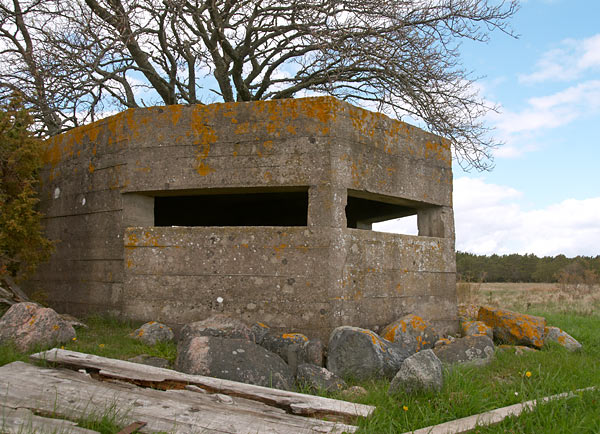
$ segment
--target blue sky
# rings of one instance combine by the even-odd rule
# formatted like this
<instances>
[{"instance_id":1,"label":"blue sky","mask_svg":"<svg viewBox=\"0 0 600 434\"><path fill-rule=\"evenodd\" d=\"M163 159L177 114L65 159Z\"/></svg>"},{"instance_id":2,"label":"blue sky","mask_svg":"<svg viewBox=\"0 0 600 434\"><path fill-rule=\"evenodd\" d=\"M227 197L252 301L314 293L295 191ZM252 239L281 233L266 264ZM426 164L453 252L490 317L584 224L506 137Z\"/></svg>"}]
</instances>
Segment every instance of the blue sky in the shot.
<instances>
[{"instance_id":1,"label":"blue sky","mask_svg":"<svg viewBox=\"0 0 600 434\"><path fill-rule=\"evenodd\" d=\"M506 144L496 151L494 169L490 172L463 172L456 164L454 172L454 199L457 249L481 254L534 253L540 256L558 254L595 256L600 254L600 102L600 0L526 0L511 22L513 30L520 36L516 40L496 30L487 44L464 43L461 49L464 66L476 76L484 76L478 82L483 98L500 107L500 113L487 115L487 124L496 128L494 135Z\"/></svg>"}]
</instances>

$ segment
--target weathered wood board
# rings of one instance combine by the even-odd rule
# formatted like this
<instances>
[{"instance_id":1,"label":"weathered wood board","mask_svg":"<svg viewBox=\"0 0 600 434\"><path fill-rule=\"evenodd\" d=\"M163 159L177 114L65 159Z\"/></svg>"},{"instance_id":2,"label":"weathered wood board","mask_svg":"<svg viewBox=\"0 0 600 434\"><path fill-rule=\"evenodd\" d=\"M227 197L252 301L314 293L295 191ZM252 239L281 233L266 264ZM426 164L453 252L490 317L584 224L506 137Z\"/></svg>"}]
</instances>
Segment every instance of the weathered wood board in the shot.
<instances>
[{"instance_id":1,"label":"weathered wood board","mask_svg":"<svg viewBox=\"0 0 600 434\"><path fill-rule=\"evenodd\" d=\"M123 422L142 421L148 423L140 432L149 433L161 431L172 433L213 433L234 434L349 433L354 432L358 427L333 422L304 417L287 413L283 410L258 402L237 397L226 399L218 394L200 393L188 390L158 390L140 387L119 381L98 381L88 374L66 369L44 368L20 362L13 362L0 368L0 395L5 406L14 409L26 409L46 414L55 414L72 420L93 413L100 414L111 410L116 411Z\"/></svg>"},{"instance_id":2,"label":"weathered wood board","mask_svg":"<svg viewBox=\"0 0 600 434\"><path fill-rule=\"evenodd\" d=\"M39 416L24 408L15 409L7 407L0 403L0 433L7 434L23 434L27 433L46 434L98 434L98 432L76 426L76 423L67 420L59 419L55 419Z\"/></svg>"},{"instance_id":3,"label":"weathered wood board","mask_svg":"<svg viewBox=\"0 0 600 434\"><path fill-rule=\"evenodd\" d=\"M216 392L258 401L289 410L293 413L311 416L321 416L351 421L359 417L367 417L374 411L376 407L338 400L298 393L198 375L191 375L167 369L154 367L130 362L60 349L53 349L48 351L34 354L30 357L35 360L43 360L69 367L91 369L97 370L99 374L106 377L143 382L158 388L163 384L170 385L174 383L195 385L210 392Z\"/></svg>"}]
</instances>

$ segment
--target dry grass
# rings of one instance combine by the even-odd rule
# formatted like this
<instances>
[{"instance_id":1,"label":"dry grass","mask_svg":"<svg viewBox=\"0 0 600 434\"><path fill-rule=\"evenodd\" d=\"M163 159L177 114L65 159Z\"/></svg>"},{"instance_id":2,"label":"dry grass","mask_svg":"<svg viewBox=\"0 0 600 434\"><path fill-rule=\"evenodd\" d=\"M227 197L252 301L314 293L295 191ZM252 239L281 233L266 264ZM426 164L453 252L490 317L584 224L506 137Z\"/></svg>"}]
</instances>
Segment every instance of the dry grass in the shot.
<instances>
[{"instance_id":1,"label":"dry grass","mask_svg":"<svg viewBox=\"0 0 600 434\"><path fill-rule=\"evenodd\" d=\"M531 310L559 313L569 312L584 315L589 315L600 312L600 285L572 284L546 283L477 283L457 282L457 289L459 304L488 305L523 312Z\"/></svg>"}]
</instances>

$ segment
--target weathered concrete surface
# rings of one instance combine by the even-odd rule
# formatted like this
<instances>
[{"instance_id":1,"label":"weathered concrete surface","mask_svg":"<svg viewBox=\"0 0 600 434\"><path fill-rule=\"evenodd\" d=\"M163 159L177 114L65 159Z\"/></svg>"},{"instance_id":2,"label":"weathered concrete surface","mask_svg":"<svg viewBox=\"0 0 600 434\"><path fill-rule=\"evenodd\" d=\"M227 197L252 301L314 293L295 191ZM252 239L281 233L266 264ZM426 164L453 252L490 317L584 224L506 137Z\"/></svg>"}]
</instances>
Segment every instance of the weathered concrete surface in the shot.
<instances>
[{"instance_id":1,"label":"weathered concrete surface","mask_svg":"<svg viewBox=\"0 0 600 434\"><path fill-rule=\"evenodd\" d=\"M405 314L414 313L432 322L440 333L457 331L456 310L451 156L449 144L438 137L411 126L328 97L290 100L134 109L49 139L43 176L41 209L45 212L48 237L61 240L51 261L42 267L26 288L46 291L54 307L76 315L105 310L137 319L179 323L200 320L219 312L319 337L324 340L336 325L383 326ZM154 205L156 196L249 192L302 192L307 195L306 226L289 227L154 227ZM348 228L345 208L350 197L396 205L418 216L419 236L394 235ZM371 220L367 219L357 227L369 227Z\"/></svg>"}]
</instances>

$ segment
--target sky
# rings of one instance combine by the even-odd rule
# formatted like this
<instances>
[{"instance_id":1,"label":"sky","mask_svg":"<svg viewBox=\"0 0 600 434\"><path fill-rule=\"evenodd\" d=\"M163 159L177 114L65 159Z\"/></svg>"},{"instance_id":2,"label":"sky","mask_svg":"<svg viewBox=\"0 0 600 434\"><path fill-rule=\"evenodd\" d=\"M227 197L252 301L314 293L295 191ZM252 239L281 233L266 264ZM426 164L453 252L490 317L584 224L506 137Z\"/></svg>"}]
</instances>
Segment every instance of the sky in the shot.
<instances>
[{"instance_id":1,"label":"sky","mask_svg":"<svg viewBox=\"0 0 600 434\"><path fill-rule=\"evenodd\" d=\"M600 0L526 0L511 21L511 28L520 36L516 39L497 31L492 33L488 44L465 43L461 48L463 65L480 79L477 83L483 97L500 108L500 113L490 113L486 118L487 125L495 128L493 135L505 144L495 151L493 171L485 172L471 171L467 173L454 163L454 207L457 250L479 254L535 254L539 256L593 256L600 255L600 135L598 129L600 123ZM377 229L405 233L416 233L416 222L414 218L384 224Z\"/></svg>"}]
</instances>

